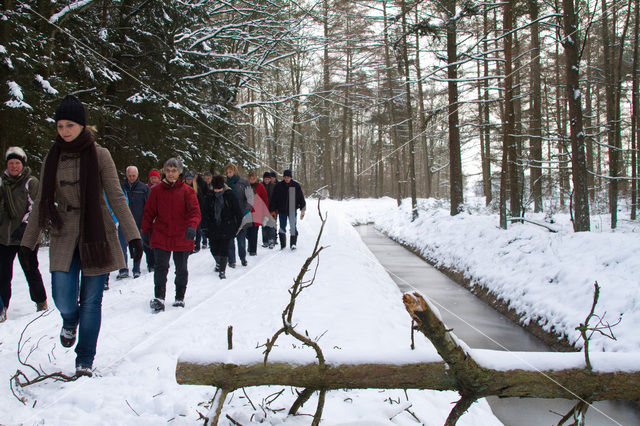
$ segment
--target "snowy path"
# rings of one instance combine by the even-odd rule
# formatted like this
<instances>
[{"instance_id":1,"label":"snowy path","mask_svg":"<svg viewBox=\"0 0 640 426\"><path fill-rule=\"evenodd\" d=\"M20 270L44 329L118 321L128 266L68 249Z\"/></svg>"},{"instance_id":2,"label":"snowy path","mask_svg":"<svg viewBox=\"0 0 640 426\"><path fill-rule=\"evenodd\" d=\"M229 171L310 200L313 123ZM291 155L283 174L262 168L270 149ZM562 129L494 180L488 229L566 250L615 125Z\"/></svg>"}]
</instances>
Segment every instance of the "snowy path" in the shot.
<instances>
[{"instance_id":1,"label":"snowy path","mask_svg":"<svg viewBox=\"0 0 640 426\"><path fill-rule=\"evenodd\" d=\"M27 323L36 317L20 268L16 267L13 285L14 292L8 321L0 325L0 356L5 398L0 402L1 424L114 425L200 424L197 414L208 412L202 405L211 399L215 389L203 386L179 386L175 380L176 360L184 350L197 348L214 351L226 351L226 332L229 325L234 327L234 348L240 351L255 350L281 325L280 315L288 299L287 291L302 264L311 251L320 222L310 202L310 210L301 226L298 252L259 249L258 257L249 257L249 266L228 271L228 280L220 281L213 272L213 263L209 253L202 251L189 258L190 274L184 309L170 307L173 286L168 284L167 311L156 315L149 313L148 302L153 292L153 277L148 273L135 280L111 281L111 289L104 294L103 321L95 364L96 376L69 383L44 382L24 389L27 405L23 405L10 395L8 379L17 370L16 348L19 335ZM409 320L401 301L401 293L359 238L340 210L332 205L322 244L329 247L322 253L316 283L302 294L296 308L295 322L313 337L322 335L320 346L337 350L355 361L377 353L392 353L390 361L417 356L409 350ZM452 392L355 390L329 392L322 424L415 424L415 419L404 409L411 405L410 411L428 425L441 425L458 395ZM283 387L246 388L250 400L240 391L235 391L223 411L244 425L264 419L270 424L307 425L308 416L288 418L285 411L296 397L288 387L269 407L263 400L270 394L280 391ZM73 370L75 352L60 347L58 340L61 319L54 309L50 315L35 322L27 332L32 342L40 341L29 360L49 372L61 370L70 374ZM487 425L500 424L491 413L485 401L481 401L463 418L462 425ZM277 351L306 359L308 351L292 341L283 340ZM427 340L419 340L417 353L432 358L435 352ZM44 248L40 254L42 272L48 269L48 254ZM313 399L303 407L302 413L312 413L316 404ZM42 276L49 287L49 273ZM169 282L174 278L170 269Z\"/></svg>"}]
</instances>

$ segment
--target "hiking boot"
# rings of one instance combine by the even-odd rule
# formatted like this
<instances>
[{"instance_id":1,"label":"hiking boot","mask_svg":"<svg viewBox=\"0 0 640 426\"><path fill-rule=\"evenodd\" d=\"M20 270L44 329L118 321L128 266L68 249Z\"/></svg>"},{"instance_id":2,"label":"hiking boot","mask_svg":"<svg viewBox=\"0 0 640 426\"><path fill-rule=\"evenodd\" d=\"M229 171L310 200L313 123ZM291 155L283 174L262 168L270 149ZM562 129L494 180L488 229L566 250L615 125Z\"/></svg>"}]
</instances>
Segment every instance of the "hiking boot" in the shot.
<instances>
[{"instance_id":1,"label":"hiking boot","mask_svg":"<svg viewBox=\"0 0 640 426\"><path fill-rule=\"evenodd\" d=\"M175 307L184 307L185 305L184 301L182 300L176 299L173 304L172 306Z\"/></svg>"},{"instance_id":2,"label":"hiking boot","mask_svg":"<svg viewBox=\"0 0 640 426\"><path fill-rule=\"evenodd\" d=\"M162 299L155 298L150 301L150 307L152 311L152 313L158 313L165 310L164 300Z\"/></svg>"},{"instance_id":3,"label":"hiking boot","mask_svg":"<svg viewBox=\"0 0 640 426\"><path fill-rule=\"evenodd\" d=\"M269 241L268 247L269 249L273 249L275 246L275 242L276 241L273 240Z\"/></svg>"},{"instance_id":4,"label":"hiking boot","mask_svg":"<svg viewBox=\"0 0 640 426\"><path fill-rule=\"evenodd\" d=\"M120 279L128 278L129 276L129 272L127 271L122 271L124 272L119 272L117 276L116 277L117 280L122 280Z\"/></svg>"},{"instance_id":5,"label":"hiking boot","mask_svg":"<svg viewBox=\"0 0 640 426\"><path fill-rule=\"evenodd\" d=\"M280 244L281 250L285 248L286 246L286 234L282 233L279 233Z\"/></svg>"},{"instance_id":6,"label":"hiking boot","mask_svg":"<svg viewBox=\"0 0 640 426\"><path fill-rule=\"evenodd\" d=\"M92 368L87 366L79 365L76 368L76 372L75 376L78 377L86 376L87 377L92 377L93 373L92 372Z\"/></svg>"},{"instance_id":7,"label":"hiking boot","mask_svg":"<svg viewBox=\"0 0 640 426\"><path fill-rule=\"evenodd\" d=\"M249 252L249 256L257 256L257 253L255 252Z\"/></svg>"},{"instance_id":8,"label":"hiking boot","mask_svg":"<svg viewBox=\"0 0 640 426\"><path fill-rule=\"evenodd\" d=\"M0 323L5 322L7 318L7 311L6 306L5 309L4 307L0 313Z\"/></svg>"},{"instance_id":9,"label":"hiking boot","mask_svg":"<svg viewBox=\"0 0 640 426\"><path fill-rule=\"evenodd\" d=\"M133 278L135 279L140 277L141 273L138 271L134 272L133 273Z\"/></svg>"},{"instance_id":10,"label":"hiking boot","mask_svg":"<svg viewBox=\"0 0 640 426\"><path fill-rule=\"evenodd\" d=\"M297 246L297 235L291 235L290 238L290 249L292 250L296 250Z\"/></svg>"},{"instance_id":11,"label":"hiking boot","mask_svg":"<svg viewBox=\"0 0 640 426\"><path fill-rule=\"evenodd\" d=\"M236 267L236 263L230 263L227 265L231 268L235 268Z\"/></svg>"},{"instance_id":12,"label":"hiking boot","mask_svg":"<svg viewBox=\"0 0 640 426\"><path fill-rule=\"evenodd\" d=\"M219 274L219 279L226 279L226 276L225 271L220 270L218 276Z\"/></svg>"},{"instance_id":13,"label":"hiking boot","mask_svg":"<svg viewBox=\"0 0 640 426\"><path fill-rule=\"evenodd\" d=\"M45 311L48 309L48 305L46 299L45 301L37 303L36 304L36 308L37 312L41 311Z\"/></svg>"},{"instance_id":14,"label":"hiking boot","mask_svg":"<svg viewBox=\"0 0 640 426\"><path fill-rule=\"evenodd\" d=\"M241 262L242 266L247 266L248 263L246 259L242 259Z\"/></svg>"},{"instance_id":15,"label":"hiking boot","mask_svg":"<svg viewBox=\"0 0 640 426\"><path fill-rule=\"evenodd\" d=\"M62 327L60 335L60 339L62 346L67 348L71 347L75 344L76 338L77 329L75 328L71 329L63 327Z\"/></svg>"},{"instance_id":16,"label":"hiking boot","mask_svg":"<svg viewBox=\"0 0 640 426\"><path fill-rule=\"evenodd\" d=\"M262 245L263 248L266 248L270 245L266 242L263 242Z\"/></svg>"}]
</instances>

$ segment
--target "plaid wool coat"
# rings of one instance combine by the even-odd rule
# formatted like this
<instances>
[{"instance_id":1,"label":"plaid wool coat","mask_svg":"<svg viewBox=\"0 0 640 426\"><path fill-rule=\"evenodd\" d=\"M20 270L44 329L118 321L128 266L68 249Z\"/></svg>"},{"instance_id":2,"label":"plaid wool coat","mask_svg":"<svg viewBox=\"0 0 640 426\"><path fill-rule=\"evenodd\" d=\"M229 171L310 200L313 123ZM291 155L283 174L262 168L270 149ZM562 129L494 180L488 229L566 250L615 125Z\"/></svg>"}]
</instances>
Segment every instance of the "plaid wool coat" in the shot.
<instances>
[{"instance_id":1,"label":"plaid wool coat","mask_svg":"<svg viewBox=\"0 0 640 426\"><path fill-rule=\"evenodd\" d=\"M59 160L56 179L55 202L64 223L61 229L50 228L50 272L59 271L68 272L75 251L78 245L80 234L80 186L79 182L80 166L80 158L79 154L62 153ZM96 147L101 185L110 206L118 220L127 241L140 238L139 232L122 191L114 163L108 150L98 145ZM82 273L88 276L105 274L125 267L123 253L119 243L117 229L104 197L100 197L101 208L108 247L112 255L112 262L107 266L100 268L82 268ZM39 190L21 245L34 249L40 239L41 230L38 224L41 196ZM44 172L45 159L42 164L41 177Z\"/></svg>"}]
</instances>

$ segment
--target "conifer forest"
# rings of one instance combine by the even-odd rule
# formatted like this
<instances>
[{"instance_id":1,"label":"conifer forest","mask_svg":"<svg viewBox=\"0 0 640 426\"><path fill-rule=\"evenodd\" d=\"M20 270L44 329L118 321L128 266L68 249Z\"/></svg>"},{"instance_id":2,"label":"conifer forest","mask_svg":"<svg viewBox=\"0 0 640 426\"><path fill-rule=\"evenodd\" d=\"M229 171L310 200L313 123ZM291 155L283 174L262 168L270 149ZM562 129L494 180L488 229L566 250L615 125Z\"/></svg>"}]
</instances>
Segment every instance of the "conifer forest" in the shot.
<instances>
[{"instance_id":1,"label":"conifer forest","mask_svg":"<svg viewBox=\"0 0 640 426\"><path fill-rule=\"evenodd\" d=\"M317 193L334 199L389 196L398 199L432 197L450 200L452 216L464 210L464 196L480 196L499 213L501 228L531 212L562 210L572 213L574 231L589 231L593 212L610 215L612 229L620 219L637 219L638 188L640 3L636 0L508 0L493 3L470 0L60 0L3 0L0 14L0 150L22 145L36 174L55 136L53 113L65 93L73 93L87 106L89 123L97 127L99 143L110 150L120 173L130 164L138 165L142 176L172 156L180 156L189 170L220 172L227 161L237 162L243 171L292 169L308 194Z\"/></svg>"}]
</instances>

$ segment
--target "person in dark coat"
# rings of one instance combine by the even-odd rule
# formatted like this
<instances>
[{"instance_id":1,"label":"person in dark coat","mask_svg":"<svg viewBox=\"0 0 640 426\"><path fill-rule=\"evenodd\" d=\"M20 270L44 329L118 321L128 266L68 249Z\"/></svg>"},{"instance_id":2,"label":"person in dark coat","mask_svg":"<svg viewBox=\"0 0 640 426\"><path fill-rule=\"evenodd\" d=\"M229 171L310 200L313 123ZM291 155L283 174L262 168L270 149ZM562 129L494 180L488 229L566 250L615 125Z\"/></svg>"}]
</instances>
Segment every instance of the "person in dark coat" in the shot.
<instances>
[{"instance_id":1,"label":"person in dark coat","mask_svg":"<svg viewBox=\"0 0 640 426\"><path fill-rule=\"evenodd\" d=\"M226 184L233 190L234 194L238 200L240 207L243 212L243 222L239 231L235 238L230 241L228 257L230 267L234 269L236 262L236 253L235 242L237 242L238 250L238 256L243 266L247 266L246 253L246 231L248 227L252 225L251 209L253 204L253 191L250 186L249 181L245 178L240 177L237 165L230 163L225 166Z\"/></svg>"},{"instance_id":2,"label":"person in dark coat","mask_svg":"<svg viewBox=\"0 0 640 426\"><path fill-rule=\"evenodd\" d=\"M42 164L40 189L21 242L22 248L33 250L39 242L42 229L48 228L50 240L49 254L53 300L62 318L60 341L63 347L72 347L78 338L76 349L76 376L91 376L101 323L102 301L106 274L125 266L115 224L109 210L109 205L122 227L135 259L139 260L142 255L142 245L139 232L125 200L114 163L108 150L96 143L92 129L86 125L85 109L79 99L68 94L55 111L55 122L58 135Z\"/></svg>"},{"instance_id":3,"label":"person in dark coat","mask_svg":"<svg viewBox=\"0 0 640 426\"><path fill-rule=\"evenodd\" d=\"M262 246L266 248L273 249L276 242L276 230L277 226L275 220L271 217L269 217L269 221L262 224ZM263 186L265 187L267 194L267 208L273 195L273 191L277 182L275 176L275 172L264 172L263 177Z\"/></svg>"},{"instance_id":4,"label":"person in dark coat","mask_svg":"<svg viewBox=\"0 0 640 426\"><path fill-rule=\"evenodd\" d=\"M207 193L213 189L212 183L213 175L211 172L207 171L202 176L198 175L198 184L202 189L198 195L198 199L200 203L201 207L201 214L204 215L204 210L203 212L204 205L204 201L206 197ZM208 247L208 239L206 235L202 231L202 248L205 249Z\"/></svg>"},{"instance_id":5,"label":"person in dark coat","mask_svg":"<svg viewBox=\"0 0 640 426\"><path fill-rule=\"evenodd\" d=\"M149 196L150 190L148 186L139 180L139 172L136 166L131 165L127 167L125 173L126 179L120 184L128 200L130 210L134 218L137 228L141 229L144 207ZM134 280L140 276L140 262L134 262L132 271ZM117 279L125 278L128 274L128 267L121 269ZM123 245L123 253L126 265L127 261L126 245ZM121 246L124 240L122 232L119 226L119 236L121 240ZM148 247L144 250L147 258L147 264L149 264Z\"/></svg>"},{"instance_id":6,"label":"person in dark coat","mask_svg":"<svg viewBox=\"0 0 640 426\"><path fill-rule=\"evenodd\" d=\"M175 300L173 306L178 307L184 307L184 300L188 279L187 259L193 250L196 231L201 219L200 208L195 191L184 183L179 177L183 170L182 162L175 158L171 158L164 163L163 173L165 177L162 181L151 189L150 195L145 206L141 231L143 240L153 249L155 259L154 282L154 298L149 302L153 313L164 311L165 305L166 285L170 259L172 252L175 268Z\"/></svg>"},{"instance_id":7,"label":"person in dark coat","mask_svg":"<svg viewBox=\"0 0 640 426\"><path fill-rule=\"evenodd\" d=\"M47 310L47 296L39 269L37 254L38 246L33 250L27 250L19 251L20 243L28 222L34 201L38 192L39 184L38 179L32 176L29 167L25 166L27 158L25 152L19 147L9 147L5 155L6 169L0 178L0 322L6 321L6 313L11 297L11 282L13 274L13 266L16 254L28 283L31 298L36 304L37 311Z\"/></svg>"},{"instance_id":8,"label":"person in dark coat","mask_svg":"<svg viewBox=\"0 0 640 426\"><path fill-rule=\"evenodd\" d=\"M236 197L231 189L225 185L225 178L219 175L212 178L212 190L207 192L205 198L203 212L203 233L209 238L210 244L210 250L216 264L216 270L219 274L220 279L226 278L225 272L228 258L228 248L231 240L235 237L242 222L243 213Z\"/></svg>"},{"instance_id":9,"label":"person in dark coat","mask_svg":"<svg viewBox=\"0 0 640 426\"><path fill-rule=\"evenodd\" d=\"M286 232L287 220L289 221L290 229L290 246L291 250L295 250L297 245L297 238L298 234L296 224L297 209L301 210L300 220L304 218L306 207L306 202L301 187L298 182L292 179L292 171L287 169L283 173L283 180L277 183L274 189L272 197L269 202L269 208L273 217L278 217L280 226L279 229L279 236L281 249L286 248Z\"/></svg>"}]
</instances>

